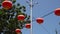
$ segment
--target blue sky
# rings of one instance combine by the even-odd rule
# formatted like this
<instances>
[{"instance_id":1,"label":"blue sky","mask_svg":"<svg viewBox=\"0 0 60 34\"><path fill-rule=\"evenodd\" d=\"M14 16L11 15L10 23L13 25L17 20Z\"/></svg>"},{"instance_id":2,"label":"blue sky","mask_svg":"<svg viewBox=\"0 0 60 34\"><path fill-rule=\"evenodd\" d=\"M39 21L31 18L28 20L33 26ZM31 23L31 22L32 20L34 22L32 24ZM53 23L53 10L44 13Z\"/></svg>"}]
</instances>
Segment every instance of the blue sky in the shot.
<instances>
[{"instance_id":1,"label":"blue sky","mask_svg":"<svg viewBox=\"0 0 60 34\"><path fill-rule=\"evenodd\" d=\"M59 31L60 29L59 29L60 28L58 24L60 22L60 17L59 16L54 15L54 13L51 14L45 17L44 17L44 21L43 24L37 24L37 22L36 21L33 21L32 25L33 24L33 29L32 30L33 31L33 34L48 34L48 32L49 32L50 34L55 34L55 29L57 28L57 30ZM60 0L34 0L33 2L38 2L39 4L34 7L33 7L33 11L32 12L33 17L38 18L38 17L41 17L46 14L49 13L55 10L56 8L60 8ZM44 28L42 26L44 26ZM46 28L44 29L44 28ZM47 29L45 30L45 29ZM48 30L46 31L46 30ZM47 32L47 31L49 31Z\"/></svg>"},{"instance_id":2,"label":"blue sky","mask_svg":"<svg viewBox=\"0 0 60 34\"><path fill-rule=\"evenodd\" d=\"M59 31L60 30L60 27L58 23L60 22L60 16L56 16L56 15L54 15L54 13L51 14L51 15L48 15L48 16L44 17L44 21L43 24L39 24L35 21L32 22L32 34L49 34L50 33L50 34L55 34L55 29L57 29ZM33 7L33 9L32 9L33 11L32 11L32 17L35 17L31 19L34 19L35 18L35 19L39 17L42 17L44 15L51 12L51 11L54 11L56 8L60 8L60 0L33 0L33 4L34 2L38 2L38 4ZM26 13L29 15L30 15L30 8L26 2L26 0L17 0L17 3L20 3L22 5L26 6L26 9L27 10ZM30 34L30 29L26 29L26 28L22 29L23 34ZM44 26L44 28L42 26ZM46 28L44 29L44 28ZM47 29L45 30L45 29ZM46 31L46 30L48 30ZM47 32L47 31L49 31ZM48 32L50 32L48 33Z\"/></svg>"}]
</instances>

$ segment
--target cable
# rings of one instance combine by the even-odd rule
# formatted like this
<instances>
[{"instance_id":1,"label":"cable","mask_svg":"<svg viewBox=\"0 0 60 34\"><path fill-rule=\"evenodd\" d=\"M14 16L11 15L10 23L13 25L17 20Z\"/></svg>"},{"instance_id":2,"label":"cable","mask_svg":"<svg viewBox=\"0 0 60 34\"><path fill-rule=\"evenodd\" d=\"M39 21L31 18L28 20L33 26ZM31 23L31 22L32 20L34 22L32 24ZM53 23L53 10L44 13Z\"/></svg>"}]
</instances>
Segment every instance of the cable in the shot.
<instances>
[{"instance_id":1,"label":"cable","mask_svg":"<svg viewBox=\"0 0 60 34\"><path fill-rule=\"evenodd\" d=\"M45 31L49 34L51 33L49 32L48 31L45 27L41 25L42 27L42 29L43 27Z\"/></svg>"},{"instance_id":2,"label":"cable","mask_svg":"<svg viewBox=\"0 0 60 34\"><path fill-rule=\"evenodd\" d=\"M43 18L53 13L55 11L53 11L49 13L44 15L41 17L39 18ZM35 17L33 21L32 19L32 23L34 21L36 21Z\"/></svg>"},{"instance_id":3,"label":"cable","mask_svg":"<svg viewBox=\"0 0 60 34\"><path fill-rule=\"evenodd\" d=\"M42 18L43 18L53 13L55 11L53 11L47 14L42 16Z\"/></svg>"}]
</instances>

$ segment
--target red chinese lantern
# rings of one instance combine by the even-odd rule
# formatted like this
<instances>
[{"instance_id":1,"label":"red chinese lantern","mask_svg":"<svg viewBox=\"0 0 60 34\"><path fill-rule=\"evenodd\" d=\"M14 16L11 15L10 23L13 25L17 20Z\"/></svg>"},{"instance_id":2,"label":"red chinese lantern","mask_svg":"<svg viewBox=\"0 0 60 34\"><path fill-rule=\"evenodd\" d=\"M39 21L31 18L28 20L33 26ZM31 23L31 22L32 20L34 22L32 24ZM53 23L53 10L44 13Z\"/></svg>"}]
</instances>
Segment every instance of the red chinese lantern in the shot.
<instances>
[{"instance_id":1,"label":"red chinese lantern","mask_svg":"<svg viewBox=\"0 0 60 34\"><path fill-rule=\"evenodd\" d=\"M18 20L24 20L25 18L25 16L23 15L19 15L17 16Z\"/></svg>"},{"instance_id":2,"label":"red chinese lantern","mask_svg":"<svg viewBox=\"0 0 60 34\"><path fill-rule=\"evenodd\" d=\"M32 26L28 23L24 25L26 26L25 27L28 29L32 28L30 27Z\"/></svg>"},{"instance_id":3,"label":"red chinese lantern","mask_svg":"<svg viewBox=\"0 0 60 34\"><path fill-rule=\"evenodd\" d=\"M42 18L38 18L37 17L36 22L39 24L43 23L44 19Z\"/></svg>"},{"instance_id":4,"label":"red chinese lantern","mask_svg":"<svg viewBox=\"0 0 60 34\"><path fill-rule=\"evenodd\" d=\"M21 33L21 30L20 29L16 29L15 32L17 33Z\"/></svg>"},{"instance_id":5,"label":"red chinese lantern","mask_svg":"<svg viewBox=\"0 0 60 34\"><path fill-rule=\"evenodd\" d=\"M7 9L11 9L12 7L12 2L7 0L3 1L2 4L3 8Z\"/></svg>"},{"instance_id":6,"label":"red chinese lantern","mask_svg":"<svg viewBox=\"0 0 60 34\"><path fill-rule=\"evenodd\" d=\"M56 16L60 16L60 8L56 8L58 9L55 9L54 13Z\"/></svg>"}]
</instances>

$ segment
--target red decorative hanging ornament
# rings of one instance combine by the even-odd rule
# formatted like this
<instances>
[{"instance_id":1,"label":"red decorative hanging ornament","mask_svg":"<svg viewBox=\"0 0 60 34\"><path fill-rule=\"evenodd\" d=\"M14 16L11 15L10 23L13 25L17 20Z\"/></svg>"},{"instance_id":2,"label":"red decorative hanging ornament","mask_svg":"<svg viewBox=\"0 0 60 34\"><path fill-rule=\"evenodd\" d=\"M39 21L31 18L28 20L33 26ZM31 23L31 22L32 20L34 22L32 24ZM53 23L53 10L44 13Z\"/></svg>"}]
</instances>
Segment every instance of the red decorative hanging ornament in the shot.
<instances>
[{"instance_id":1,"label":"red decorative hanging ornament","mask_svg":"<svg viewBox=\"0 0 60 34\"><path fill-rule=\"evenodd\" d=\"M8 0L6 0L2 2L2 7L6 9L7 9L7 10L12 8L12 2Z\"/></svg>"},{"instance_id":2,"label":"red decorative hanging ornament","mask_svg":"<svg viewBox=\"0 0 60 34\"><path fill-rule=\"evenodd\" d=\"M31 28L31 24L27 23L26 25L25 23L25 28L30 29Z\"/></svg>"},{"instance_id":3,"label":"red decorative hanging ornament","mask_svg":"<svg viewBox=\"0 0 60 34\"><path fill-rule=\"evenodd\" d=\"M42 18L37 18L36 21L38 24L42 24L44 21L44 19Z\"/></svg>"},{"instance_id":4,"label":"red decorative hanging ornament","mask_svg":"<svg viewBox=\"0 0 60 34\"><path fill-rule=\"evenodd\" d=\"M21 33L21 30L20 29L16 29L15 32L17 33Z\"/></svg>"},{"instance_id":5,"label":"red decorative hanging ornament","mask_svg":"<svg viewBox=\"0 0 60 34\"><path fill-rule=\"evenodd\" d=\"M60 8L58 8L54 10L54 14L57 16L60 16Z\"/></svg>"},{"instance_id":6,"label":"red decorative hanging ornament","mask_svg":"<svg viewBox=\"0 0 60 34\"><path fill-rule=\"evenodd\" d=\"M19 20L24 20L25 18L25 16L23 15L18 15L17 18Z\"/></svg>"}]
</instances>

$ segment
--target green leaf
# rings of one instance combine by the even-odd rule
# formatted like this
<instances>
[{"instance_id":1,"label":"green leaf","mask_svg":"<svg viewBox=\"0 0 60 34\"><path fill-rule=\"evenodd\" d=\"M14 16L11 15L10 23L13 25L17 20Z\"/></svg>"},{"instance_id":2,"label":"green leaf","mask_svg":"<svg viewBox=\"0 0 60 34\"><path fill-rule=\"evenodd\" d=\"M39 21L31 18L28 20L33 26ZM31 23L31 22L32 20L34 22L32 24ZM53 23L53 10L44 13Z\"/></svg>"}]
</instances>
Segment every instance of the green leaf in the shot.
<instances>
[{"instance_id":1,"label":"green leaf","mask_svg":"<svg viewBox=\"0 0 60 34\"><path fill-rule=\"evenodd\" d=\"M26 9L26 7L24 6L21 7L24 9Z\"/></svg>"},{"instance_id":2,"label":"green leaf","mask_svg":"<svg viewBox=\"0 0 60 34\"><path fill-rule=\"evenodd\" d=\"M17 6L20 6L19 2L18 4L17 2Z\"/></svg>"},{"instance_id":3,"label":"green leaf","mask_svg":"<svg viewBox=\"0 0 60 34\"><path fill-rule=\"evenodd\" d=\"M0 6L1 8L1 4L0 2Z\"/></svg>"},{"instance_id":4,"label":"green leaf","mask_svg":"<svg viewBox=\"0 0 60 34\"><path fill-rule=\"evenodd\" d=\"M19 7L19 9L22 9L22 7Z\"/></svg>"},{"instance_id":5,"label":"green leaf","mask_svg":"<svg viewBox=\"0 0 60 34\"><path fill-rule=\"evenodd\" d=\"M17 2L15 1L17 0L13 0L13 3Z\"/></svg>"},{"instance_id":6,"label":"green leaf","mask_svg":"<svg viewBox=\"0 0 60 34\"><path fill-rule=\"evenodd\" d=\"M2 14L2 10L0 10L0 14Z\"/></svg>"}]
</instances>

